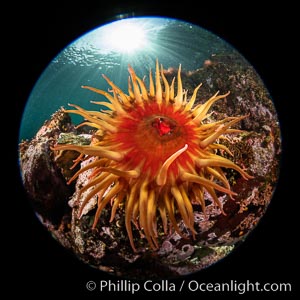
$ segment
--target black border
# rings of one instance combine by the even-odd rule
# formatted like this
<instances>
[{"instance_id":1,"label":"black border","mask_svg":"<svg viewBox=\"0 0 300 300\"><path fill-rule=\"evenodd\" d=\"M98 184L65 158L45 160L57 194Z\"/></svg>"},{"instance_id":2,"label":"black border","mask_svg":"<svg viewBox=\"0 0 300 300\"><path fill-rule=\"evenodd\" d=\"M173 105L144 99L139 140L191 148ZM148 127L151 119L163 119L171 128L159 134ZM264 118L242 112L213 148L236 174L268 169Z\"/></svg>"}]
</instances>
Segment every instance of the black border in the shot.
<instances>
[{"instance_id":1,"label":"black border","mask_svg":"<svg viewBox=\"0 0 300 300\"><path fill-rule=\"evenodd\" d=\"M293 9L288 4L264 7L260 3L240 1L236 4L200 3L192 1L183 1L180 5L167 1L130 1L86 2L77 4L70 1L66 3L56 3L51 1L35 4L20 4L17 14L13 8L8 27L11 40L9 52L13 54L13 68L17 85L11 90L15 103L16 118L15 137L15 146L17 146L18 131L23 109L30 92L39 76L55 56L72 41L94 28L113 20L119 14L131 16L164 16L181 19L202 26L223 38L233 46L253 65L264 81L272 96L278 112L282 132L283 148L280 179L269 209L255 231L239 249L219 263L199 273L187 276L187 280L195 279L201 281L251 280L265 282L272 281L292 282L296 291L295 264L297 260L295 243L297 236L296 202L300 200L294 194L295 187L292 183L293 157L290 152L293 120L289 101L294 101L296 88L291 86L292 68L295 57L291 46L293 25L292 20ZM9 290L14 293L17 287L22 289L23 295L88 295L85 284L88 280L113 279L108 274L93 270L62 249L50 236L35 217L22 188L18 167L16 162L16 197L6 209L14 210L12 214L6 213L8 217L6 228L10 226L8 259L10 263L8 280L13 287ZM93 293L98 297L102 295Z\"/></svg>"}]
</instances>

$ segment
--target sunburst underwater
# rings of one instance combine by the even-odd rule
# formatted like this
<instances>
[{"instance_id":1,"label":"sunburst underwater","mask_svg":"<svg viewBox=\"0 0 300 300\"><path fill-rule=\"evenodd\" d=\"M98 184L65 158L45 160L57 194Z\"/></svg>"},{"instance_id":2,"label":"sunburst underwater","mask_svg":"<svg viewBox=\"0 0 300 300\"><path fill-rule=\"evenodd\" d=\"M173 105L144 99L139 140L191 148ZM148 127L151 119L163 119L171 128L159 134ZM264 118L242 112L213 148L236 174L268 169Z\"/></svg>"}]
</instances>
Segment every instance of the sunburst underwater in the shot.
<instances>
[{"instance_id":1,"label":"sunburst underwater","mask_svg":"<svg viewBox=\"0 0 300 300\"><path fill-rule=\"evenodd\" d=\"M209 194L214 203L225 213L217 195L220 191L233 199L235 195L226 176L226 168L235 169L245 180L253 178L243 169L220 154L224 152L232 156L230 150L220 142L229 134L237 134L241 131L231 127L248 116L227 117L218 121L210 121L209 110L216 101L230 97L229 92L220 96L218 92L202 104L196 104L197 94L201 84L197 86L189 100L187 91L183 89L181 78L181 65L178 71L176 87L175 89L175 77L170 84L166 78L163 67L156 61L155 81L150 70L148 90L144 81L138 77L133 69L129 65L128 94L126 94L107 77L102 75L111 88L110 93L87 85L82 87L107 97L108 101L92 102L104 106L109 110L88 111L74 104L69 105L75 109L64 111L80 115L86 120L80 125L87 125L96 129L91 144L82 146L70 144L64 145L57 145L51 149L56 151L73 150L81 152L74 165L89 157L93 157L92 162L83 167L70 179L69 183L75 181L78 176L87 170L91 170L89 181L80 189L78 197L84 197L79 213L81 217L84 208L93 197L97 196L97 209L92 227L95 228L104 208L111 206L110 222L114 221L116 212L121 205L125 205L125 224L132 249L136 252L132 230L133 225L143 232L152 250L159 249L158 232L158 222L161 222L165 235L171 227L183 237L183 234L176 223L179 214L186 226L195 236L193 204L200 204L205 214L205 193Z\"/></svg>"}]
</instances>

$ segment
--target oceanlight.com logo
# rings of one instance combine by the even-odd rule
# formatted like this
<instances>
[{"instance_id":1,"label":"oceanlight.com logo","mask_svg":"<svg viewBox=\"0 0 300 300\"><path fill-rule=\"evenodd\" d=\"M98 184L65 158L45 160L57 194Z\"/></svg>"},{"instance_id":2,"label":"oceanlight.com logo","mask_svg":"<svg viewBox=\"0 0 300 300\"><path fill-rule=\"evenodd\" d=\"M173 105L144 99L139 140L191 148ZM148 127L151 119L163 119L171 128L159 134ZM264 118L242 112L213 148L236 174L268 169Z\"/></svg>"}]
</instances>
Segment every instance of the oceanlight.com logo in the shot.
<instances>
[{"instance_id":1,"label":"oceanlight.com logo","mask_svg":"<svg viewBox=\"0 0 300 300\"><path fill-rule=\"evenodd\" d=\"M111 292L128 292L132 294L143 291L146 292L180 292L184 291L206 293L215 292L244 294L250 292L264 292L268 293L277 292L288 293L292 292L292 284L288 282L278 282L269 283L252 282L248 280L244 282L240 282L236 280L232 280L225 282L206 283L195 280L184 280L175 283L167 280L157 281L148 280L143 283L129 280L100 280L99 282L93 281L89 281L85 284L88 291Z\"/></svg>"}]
</instances>

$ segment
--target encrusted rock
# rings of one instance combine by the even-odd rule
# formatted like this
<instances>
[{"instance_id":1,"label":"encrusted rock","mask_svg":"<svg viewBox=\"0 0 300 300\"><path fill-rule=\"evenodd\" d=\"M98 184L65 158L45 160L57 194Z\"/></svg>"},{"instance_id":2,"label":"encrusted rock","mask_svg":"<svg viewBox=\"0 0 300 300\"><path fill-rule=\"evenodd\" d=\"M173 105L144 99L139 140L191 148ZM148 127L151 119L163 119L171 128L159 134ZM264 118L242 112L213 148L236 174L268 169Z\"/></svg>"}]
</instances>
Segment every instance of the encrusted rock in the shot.
<instances>
[{"instance_id":1,"label":"encrusted rock","mask_svg":"<svg viewBox=\"0 0 300 300\"><path fill-rule=\"evenodd\" d=\"M75 183L70 185L66 183L80 167L84 166L92 157L78 163L76 168L70 169L78 155L75 151L53 152L50 147L56 143L89 144L92 135L78 132L72 124L68 115L60 110L53 115L51 120L45 123L33 140L20 143L20 158L23 182L42 221L56 238L66 247L71 249L81 260L94 267L112 274L135 278L160 278L168 276L175 276L192 273L207 267L226 256L253 230L265 212L274 191L278 177L281 147L280 130L275 109L270 96L252 67L236 55L216 55L207 58L202 68L182 74L183 85L191 92L200 82L204 82L199 92L199 102L208 98L218 90L222 93L231 92L226 101L217 101L213 107L214 111L209 118L219 120L232 115L249 115L236 128L243 131L240 135L229 135L222 141L232 153L231 160L242 167L247 166L254 178L247 181L241 179L235 170L227 169L226 175L233 190L238 195L233 199L220 194L218 199L223 205L224 213L210 201L210 196L206 193L206 212L203 212L200 205L193 203L195 235L190 232L178 217L178 225L182 232L182 236L172 232L164 236L162 226L158 224L158 241L161 246L158 251L152 251L147 245L141 231L133 226L134 243L140 251L136 254L132 251L124 224L124 205L120 205L113 221L110 222L110 206L105 207L96 226L92 229L96 207L97 197L93 197L81 212L80 207L84 198L78 191L89 179L90 171L84 172L79 176ZM164 75L172 79L178 70L170 68Z\"/></svg>"}]
</instances>

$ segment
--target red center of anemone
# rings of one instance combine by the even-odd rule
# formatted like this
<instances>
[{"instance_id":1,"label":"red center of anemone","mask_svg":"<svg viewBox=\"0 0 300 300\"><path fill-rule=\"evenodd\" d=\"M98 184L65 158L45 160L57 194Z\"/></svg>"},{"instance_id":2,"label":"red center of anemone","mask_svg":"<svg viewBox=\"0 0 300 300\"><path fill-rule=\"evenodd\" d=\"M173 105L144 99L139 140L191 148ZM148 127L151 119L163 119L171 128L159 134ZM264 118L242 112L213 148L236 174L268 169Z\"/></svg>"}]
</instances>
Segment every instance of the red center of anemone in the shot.
<instances>
[{"instance_id":1,"label":"red center of anemone","mask_svg":"<svg viewBox=\"0 0 300 300\"><path fill-rule=\"evenodd\" d=\"M155 177L163 163L172 155L187 144L189 149L177 158L177 163L173 163L168 172L172 172L175 177L178 173L178 164L184 167L193 163L189 153L195 154L195 150L197 147L196 129L188 114L180 110L175 111L173 105L159 104L155 102L146 103L142 106L137 106L122 117L117 133L114 140L119 144L121 149L126 153L124 162L128 164L129 168L135 168L142 166L142 173Z\"/></svg>"},{"instance_id":2,"label":"red center of anemone","mask_svg":"<svg viewBox=\"0 0 300 300\"><path fill-rule=\"evenodd\" d=\"M170 122L168 122L165 118L161 117L157 117L154 121L152 125L156 128L160 136L162 136L166 134L170 134L171 132L171 126Z\"/></svg>"}]
</instances>

